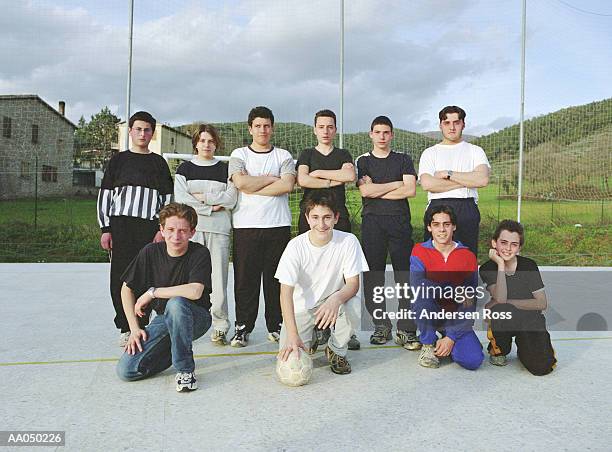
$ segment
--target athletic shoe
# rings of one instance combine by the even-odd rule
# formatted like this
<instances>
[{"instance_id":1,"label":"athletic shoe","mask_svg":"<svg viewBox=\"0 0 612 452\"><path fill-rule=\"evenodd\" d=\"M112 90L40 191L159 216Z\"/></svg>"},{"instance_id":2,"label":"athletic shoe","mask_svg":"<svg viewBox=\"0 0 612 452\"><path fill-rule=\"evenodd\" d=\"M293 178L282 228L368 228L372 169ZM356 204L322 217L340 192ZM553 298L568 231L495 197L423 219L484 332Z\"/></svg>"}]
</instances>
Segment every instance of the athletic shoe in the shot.
<instances>
[{"instance_id":1,"label":"athletic shoe","mask_svg":"<svg viewBox=\"0 0 612 452\"><path fill-rule=\"evenodd\" d=\"M267 336L268 341L278 343L280 340L280 331L272 331L274 332L269 332Z\"/></svg>"},{"instance_id":2,"label":"athletic shoe","mask_svg":"<svg viewBox=\"0 0 612 452\"><path fill-rule=\"evenodd\" d=\"M227 343L226 332L218 330L214 330L212 335L211 336L211 341L214 345L223 346L227 345Z\"/></svg>"},{"instance_id":3,"label":"athletic shoe","mask_svg":"<svg viewBox=\"0 0 612 452\"><path fill-rule=\"evenodd\" d=\"M414 331L397 330L394 339L396 344L401 346L408 350L415 351L420 350L422 345L419 341L418 337Z\"/></svg>"},{"instance_id":4,"label":"athletic shoe","mask_svg":"<svg viewBox=\"0 0 612 452\"><path fill-rule=\"evenodd\" d=\"M332 372L336 374L346 374L351 373L351 367L349 363L346 358L337 354L328 346L327 346L325 350L325 354L327 358L330 365Z\"/></svg>"},{"instance_id":5,"label":"athletic shoe","mask_svg":"<svg viewBox=\"0 0 612 452\"><path fill-rule=\"evenodd\" d=\"M313 354L316 352L319 345L326 345L328 342L331 335L331 331L328 327L324 330L319 329L315 326L313 330L311 341L311 346L308 354Z\"/></svg>"},{"instance_id":6,"label":"athletic shoe","mask_svg":"<svg viewBox=\"0 0 612 452\"><path fill-rule=\"evenodd\" d=\"M383 325L376 325L374 333L370 336L370 343L376 345L383 345L391 339L391 328L387 326Z\"/></svg>"},{"instance_id":7,"label":"athletic shoe","mask_svg":"<svg viewBox=\"0 0 612 452\"><path fill-rule=\"evenodd\" d=\"M188 392L193 391L198 389L196 380L194 372L186 372L184 373L180 372L175 375L176 387L176 392Z\"/></svg>"},{"instance_id":8,"label":"athletic shoe","mask_svg":"<svg viewBox=\"0 0 612 452\"><path fill-rule=\"evenodd\" d=\"M422 344L422 349L419 358L419 364L424 367L433 368L439 368L439 360L437 356L435 356L434 352L435 344Z\"/></svg>"},{"instance_id":9,"label":"athletic shoe","mask_svg":"<svg viewBox=\"0 0 612 452\"><path fill-rule=\"evenodd\" d=\"M348 343L348 349L351 350L359 350L360 348L360 342L357 338L355 334L353 334L350 339Z\"/></svg>"},{"instance_id":10,"label":"athletic shoe","mask_svg":"<svg viewBox=\"0 0 612 452\"><path fill-rule=\"evenodd\" d=\"M507 363L507 359L505 355L490 355L489 358L490 363L496 366L506 366L508 362Z\"/></svg>"},{"instance_id":11,"label":"athletic shoe","mask_svg":"<svg viewBox=\"0 0 612 452\"><path fill-rule=\"evenodd\" d=\"M120 337L118 343L119 346L124 348L127 344L129 340L130 335L130 331L128 331L120 334Z\"/></svg>"},{"instance_id":12,"label":"athletic shoe","mask_svg":"<svg viewBox=\"0 0 612 452\"><path fill-rule=\"evenodd\" d=\"M231 340L231 347L243 347L247 346L249 333L246 333L245 330L246 326L236 326L236 330L234 335Z\"/></svg>"}]
</instances>

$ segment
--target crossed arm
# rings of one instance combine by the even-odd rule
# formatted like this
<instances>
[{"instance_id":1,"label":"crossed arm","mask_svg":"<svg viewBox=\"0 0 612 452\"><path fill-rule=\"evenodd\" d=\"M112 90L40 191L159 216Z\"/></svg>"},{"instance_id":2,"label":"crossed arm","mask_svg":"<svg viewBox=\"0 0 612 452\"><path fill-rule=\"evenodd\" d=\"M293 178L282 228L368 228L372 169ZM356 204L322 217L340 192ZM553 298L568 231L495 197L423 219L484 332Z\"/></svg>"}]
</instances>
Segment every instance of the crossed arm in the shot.
<instances>
[{"instance_id":1,"label":"crossed arm","mask_svg":"<svg viewBox=\"0 0 612 452\"><path fill-rule=\"evenodd\" d=\"M446 179L449 170L441 170L437 171L432 175L427 173L423 173L420 178L421 185L424 190L434 193L439 193L448 191L459 188L481 188L487 186L489 182L489 166L482 164L476 167L472 172L453 172L450 180Z\"/></svg>"},{"instance_id":2,"label":"crossed arm","mask_svg":"<svg viewBox=\"0 0 612 452\"><path fill-rule=\"evenodd\" d=\"M358 182L359 189L362 196L368 198L379 198L393 200L405 199L416 196L416 180L415 176L405 174L402 181L397 181L379 184L372 182L372 179L368 176L362 177Z\"/></svg>"},{"instance_id":3,"label":"crossed arm","mask_svg":"<svg viewBox=\"0 0 612 452\"><path fill-rule=\"evenodd\" d=\"M265 196L277 196L292 192L295 182L295 176L291 174L284 174L279 177L273 176L251 176L243 170L232 175L232 179L237 189L244 193Z\"/></svg>"},{"instance_id":4,"label":"crossed arm","mask_svg":"<svg viewBox=\"0 0 612 452\"><path fill-rule=\"evenodd\" d=\"M148 291L141 295L137 301L133 290L124 282L121 289L122 305L127 318L131 333L125 351L132 355L142 350L141 340L146 342L147 338L146 331L140 328L137 318L145 315L145 309L154 299ZM154 293L156 298L168 299L174 297L183 297L192 300L197 300L201 297L204 290L204 284L200 283L189 283L175 286L155 288Z\"/></svg>"},{"instance_id":5,"label":"crossed arm","mask_svg":"<svg viewBox=\"0 0 612 452\"><path fill-rule=\"evenodd\" d=\"M237 200L237 191L235 186L232 182L228 182L226 190L217 192L196 193L192 193L192 196L209 207L210 207L213 212L227 208L228 209L233 209Z\"/></svg>"},{"instance_id":6,"label":"crossed arm","mask_svg":"<svg viewBox=\"0 0 612 452\"><path fill-rule=\"evenodd\" d=\"M317 309L315 313L315 324L319 329L324 329L335 324L337 319L340 306L356 295L359 288L359 275L357 275L346 279L343 287L329 296ZM295 319L295 315L293 303L293 297L294 287L287 285L281 283L281 288L280 299L284 325L287 333L287 339L284 346L278 353L278 358L282 360L287 360L291 353L295 352L299 353L299 349L305 350L305 346L299 335Z\"/></svg>"},{"instance_id":7,"label":"crossed arm","mask_svg":"<svg viewBox=\"0 0 612 452\"><path fill-rule=\"evenodd\" d=\"M341 169L337 170L315 170L310 173L308 165L299 165L297 179L299 185L304 188L326 188L338 186L355 180L356 176L354 166L353 164L347 162L342 165Z\"/></svg>"}]
</instances>

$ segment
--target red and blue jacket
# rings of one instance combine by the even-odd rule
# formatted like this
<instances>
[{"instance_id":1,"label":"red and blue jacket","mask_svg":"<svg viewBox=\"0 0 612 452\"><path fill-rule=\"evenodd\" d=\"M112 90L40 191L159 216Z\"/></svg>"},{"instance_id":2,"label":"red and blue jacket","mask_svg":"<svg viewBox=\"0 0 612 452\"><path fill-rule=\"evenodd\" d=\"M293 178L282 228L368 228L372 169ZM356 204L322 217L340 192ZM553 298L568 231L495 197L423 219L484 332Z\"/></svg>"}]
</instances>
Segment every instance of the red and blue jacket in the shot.
<instances>
[{"instance_id":1,"label":"red and blue jacket","mask_svg":"<svg viewBox=\"0 0 612 452\"><path fill-rule=\"evenodd\" d=\"M431 297L424 293L426 287L438 287L445 292L449 287L454 289L460 286L476 288L478 284L478 266L476 257L469 248L458 242L456 247L451 252L446 259L433 245L432 238L426 242L416 244L413 248L410 260L410 279L413 290L422 287L414 301L414 307L417 314L417 321L422 308L428 311L445 309L447 311L475 311L475 301L469 308L451 298ZM457 331L472 327L473 321L447 321L445 326L447 335L455 341Z\"/></svg>"}]
</instances>

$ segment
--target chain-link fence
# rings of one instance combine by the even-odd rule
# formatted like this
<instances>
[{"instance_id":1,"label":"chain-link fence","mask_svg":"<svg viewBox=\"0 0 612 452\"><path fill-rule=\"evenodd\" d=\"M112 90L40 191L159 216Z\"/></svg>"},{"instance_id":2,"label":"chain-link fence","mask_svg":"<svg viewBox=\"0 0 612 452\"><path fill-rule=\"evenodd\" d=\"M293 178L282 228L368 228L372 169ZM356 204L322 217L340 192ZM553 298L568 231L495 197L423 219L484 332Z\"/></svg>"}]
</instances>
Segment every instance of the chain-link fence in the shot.
<instances>
[{"instance_id":1,"label":"chain-link fence","mask_svg":"<svg viewBox=\"0 0 612 452\"><path fill-rule=\"evenodd\" d=\"M381 113L390 116L395 126L393 149L409 153L416 165L423 150L439 141L437 111L446 104L462 105L467 111L465 138L484 149L493 167L489 185L478 192L482 217L480 250L486 253L488 237L499 219L517 217L521 43L521 2L486 1L467 6L445 1L388 2L346 1L342 17L339 1L230 1L222 2L173 0L134 5L134 52L131 110L150 109L159 120L155 152L189 154L192 125L204 122L217 124L224 142L221 156L252 141L244 121L251 106L270 105L276 118L273 143L297 156L301 150L317 143L311 129L314 111L331 107L341 118L343 145L355 157L372 149L368 133L370 120ZM50 18L59 23L55 39L66 45L53 47L52 54L86 70L92 76L72 80L62 67L46 60L44 68L56 70L56 86L66 95L67 105L51 105L33 77L30 84L0 83L0 224L4 230L0 262L103 261L108 258L99 246L94 202L108 157L123 148L120 130L124 121L125 69L127 62L127 2L99 4L79 13L38 0L28 7L38 9L39 20ZM612 55L607 44L612 17L597 11L578 11L553 0L527 1L526 76L524 151L521 221L527 226L525 253L541 263L568 265L610 265L612 261L611 229L612 101L606 74ZM419 186L416 198L410 200L415 242L422 238L426 194ZM355 234L359 234L361 198L353 185L346 196ZM298 187L290 198L296 228L300 191ZM86 112L80 120L70 114L71 109ZM342 104L339 86L340 73L344 73ZM75 95L79 89L89 89L90 95ZM27 6L14 6L15 14ZM25 52L13 48L14 57ZM341 35L345 41L341 60Z\"/></svg>"}]
</instances>

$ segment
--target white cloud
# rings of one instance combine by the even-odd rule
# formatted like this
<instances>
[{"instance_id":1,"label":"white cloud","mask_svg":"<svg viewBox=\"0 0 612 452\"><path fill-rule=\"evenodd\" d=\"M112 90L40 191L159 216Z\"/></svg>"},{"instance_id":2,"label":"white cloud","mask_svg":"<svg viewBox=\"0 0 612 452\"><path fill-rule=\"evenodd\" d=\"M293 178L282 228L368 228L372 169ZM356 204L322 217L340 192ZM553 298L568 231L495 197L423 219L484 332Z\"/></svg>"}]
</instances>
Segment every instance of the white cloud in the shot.
<instances>
[{"instance_id":1,"label":"white cloud","mask_svg":"<svg viewBox=\"0 0 612 452\"><path fill-rule=\"evenodd\" d=\"M244 120L250 107L260 104L272 106L279 121L299 121L310 123L313 112L326 106L338 110L339 46L339 3L332 1L247 0L228 2L176 1L169 4L136 4L135 17L132 110L143 108L152 111L160 121L176 124L197 120L222 121ZM469 4L448 0L410 2L355 0L345 3L345 129L364 130L376 114L388 114L398 127L416 130L434 130L437 126L437 110L447 103L465 105L474 131L494 129L492 119L518 117L519 17L519 7L499 9L501 2L480 1ZM0 21L0 58L10 63L0 66L0 93L36 93L54 104L61 99L67 101L67 114L75 123L81 114L88 116L111 104L123 116L127 65L127 20L104 21L111 13L97 1L77 8L48 6L41 0L5 3ZM546 108L545 94L540 94L539 107ZM117 17L127 12L117 8Z\"/></svg>"}]
</instances>

